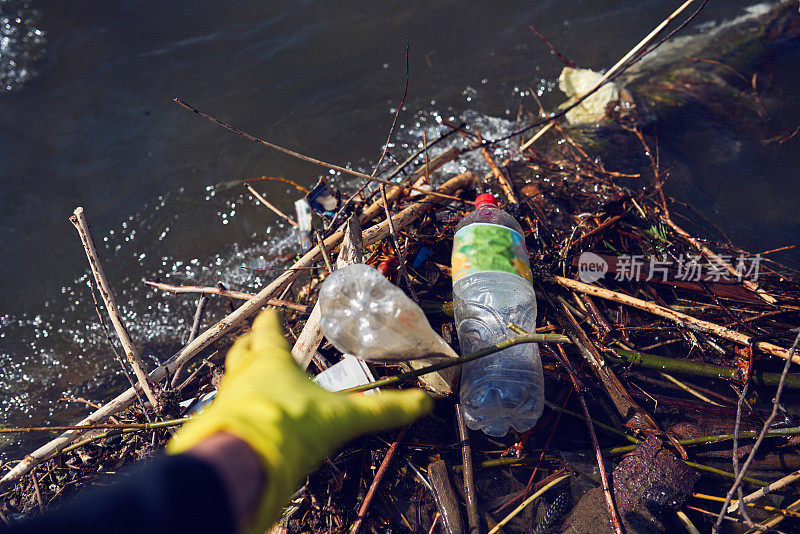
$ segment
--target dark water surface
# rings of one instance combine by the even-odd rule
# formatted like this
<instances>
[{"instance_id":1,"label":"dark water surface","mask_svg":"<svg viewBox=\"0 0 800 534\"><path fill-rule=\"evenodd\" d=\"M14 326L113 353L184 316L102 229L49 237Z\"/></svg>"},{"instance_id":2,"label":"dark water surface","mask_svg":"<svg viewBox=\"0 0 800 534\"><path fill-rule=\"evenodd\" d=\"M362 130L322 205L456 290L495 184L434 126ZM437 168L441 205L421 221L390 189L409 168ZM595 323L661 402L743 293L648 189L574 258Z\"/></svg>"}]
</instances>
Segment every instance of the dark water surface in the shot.
<instances>
[{"instance_id":1,"label":"dark water surface","mask_svg":"<svg viewBox=\"0 0 800 534\"><path fill-rule=\"evenodd\" d=\"M437 117L461 116L481 125L487 138L509 131L528 86L540 91L550 107L564 99L554 86L562 65L527 28L532 23L578 65L599 70L610 66L678 4L674 1L543 0L520 2L240 2L122 0L0 1L0 77L0 200L3 279L0 301L0 424L23 424L70 419L86 410L54 403L63 394L98 401L123 384L96 318L87 286L87 264L78 236L67 219L77 205L84 207L108 275L134 340L145 348L145 360L165 359L186 340L195 298L158 294L142 286L141 280L159 277L177 283L215 284L219 280L236 289L257 290L270 276L240 268L282 266L297 247L295 233L259 205L239 186L217 186L233 180L264 175L286 177L308 186L324 171L251 144L178 107L171 99L176 96L253 134L325 160L367 169L377 158L404 88L406 36L410 42L410 86L393 153L401 160L407 148L438 132ZM756 252L798 241L797 141L776 148L734 139L746 148L747 158L715 164L699 146L681 156L693 180L692 199L733 238ZM703 31L699 24L734 18L751 0L711 2L689 32ZM257 186L270 200L290 213L298 192L281 182L263 182ZM799 77L796 48L774 59L773 70L789 89ZM793 128L800 119L799 99L787 89L785 126ZM207 322L225 314L225 302L213 301ZM335 183L346 189L349 179L335 175Z\"/></svg>"}]
</instances>

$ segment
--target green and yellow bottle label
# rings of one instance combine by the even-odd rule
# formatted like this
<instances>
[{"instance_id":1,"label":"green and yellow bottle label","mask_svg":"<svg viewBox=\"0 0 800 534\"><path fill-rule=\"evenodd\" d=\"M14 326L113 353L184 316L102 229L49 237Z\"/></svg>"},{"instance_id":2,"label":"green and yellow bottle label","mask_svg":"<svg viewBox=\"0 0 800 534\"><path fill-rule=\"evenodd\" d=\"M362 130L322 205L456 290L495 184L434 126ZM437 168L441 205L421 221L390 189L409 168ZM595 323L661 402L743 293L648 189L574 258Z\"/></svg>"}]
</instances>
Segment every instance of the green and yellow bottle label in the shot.
<instances>
[{"instance_id":1,"label":"green and yellow bottle label","mask_svg":"<svg viewBox=\"0 0 800 534\"><path fill-rule=\"evenodd\" d=\"M495 271L506 272L518 275L532 283L532 275L523 236L511 229L503 226L487 223L474 223L461 228L455 235L451 262L453 282L463 277L482 271Z\"/></svg>"}]
</instances>

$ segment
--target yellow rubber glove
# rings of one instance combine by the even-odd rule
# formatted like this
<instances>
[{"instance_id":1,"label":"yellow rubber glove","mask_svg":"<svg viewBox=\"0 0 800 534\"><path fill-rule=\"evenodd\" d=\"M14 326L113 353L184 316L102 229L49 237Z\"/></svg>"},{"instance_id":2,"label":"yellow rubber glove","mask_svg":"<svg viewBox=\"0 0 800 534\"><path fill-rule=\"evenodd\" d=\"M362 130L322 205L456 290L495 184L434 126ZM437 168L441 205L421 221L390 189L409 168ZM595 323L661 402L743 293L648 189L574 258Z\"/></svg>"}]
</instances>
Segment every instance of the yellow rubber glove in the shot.
<instances>
[{"instance_id":1,"label":"yellow rubber glove","mask_svg":"<svg viewBox=\"0 0 800 534\"><path fill-rule=\"evenodd\" d=\"M214 433L225 431L235 435L249 444L262 460L266 481L258 508L243 526L247 532L262 533L279 518L280 511L303 478L330 452L358 434L408 424L433 408L431 399L421 390L389 391L367 396L328 392L314 384L292 359L276 311L264 311L255 319L251 331L237 340L227 355L226 370L213 403L200 416L184 425L167 447L168 454L178 454L186 451Z\"/></svg>"}]
</instances>

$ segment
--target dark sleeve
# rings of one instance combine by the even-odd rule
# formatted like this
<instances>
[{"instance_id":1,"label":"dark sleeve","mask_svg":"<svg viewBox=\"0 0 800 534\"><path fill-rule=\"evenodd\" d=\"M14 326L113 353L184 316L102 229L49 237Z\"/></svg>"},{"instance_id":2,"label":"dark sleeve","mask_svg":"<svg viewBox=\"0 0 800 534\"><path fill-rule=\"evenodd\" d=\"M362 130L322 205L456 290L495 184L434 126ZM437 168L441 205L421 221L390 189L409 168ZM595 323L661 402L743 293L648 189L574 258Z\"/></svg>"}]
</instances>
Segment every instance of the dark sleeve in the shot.
<instances>
[{"instance_id":1,"label":"dark sleeve","mask_svg":"<svg viewBox=\"0 0 800 534\"><path fill-rule=\"evenodd\" d=\"M12 534L53 533L63 534L112 533L129 534L180 533L235 533L236 529L227 496L216 472L204 461L185 455L162 457L132 469L127 476L111 484L87 489L73 501L56 510L17 525L6 531Z\"/></svg>"}]
</instances>

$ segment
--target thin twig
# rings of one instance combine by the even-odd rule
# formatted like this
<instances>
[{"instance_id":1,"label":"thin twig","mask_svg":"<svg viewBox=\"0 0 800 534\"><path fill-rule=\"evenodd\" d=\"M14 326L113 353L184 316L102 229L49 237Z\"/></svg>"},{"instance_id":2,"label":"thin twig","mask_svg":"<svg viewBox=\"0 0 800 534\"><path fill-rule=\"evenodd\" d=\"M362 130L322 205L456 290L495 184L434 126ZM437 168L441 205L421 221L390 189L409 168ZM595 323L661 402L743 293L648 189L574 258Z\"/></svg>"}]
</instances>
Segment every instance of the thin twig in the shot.
<instances>
[{"instance_id":1,"label":"thin twig","mask_svg":"<svg viewBox=\"0 0 800 534\"><path fill-rule=\"evenodd\" d=\"M157 289L174 293L193 293L214 294L240 300L249 300L255 297L256 294L249 293L217 287L209 286L179 286L153 281L145 281L144 284ZM281 308L289 309L297 312L306 314L310 311L308 306L275 298L267 299L266 305ZM296 271L300 269L293 269Z\"/></svg>"},{"instance_id":2,"label":"thin twig","mask_svg":"<svg viewBox=\"0 0 800 534\"><path fill-rule=\"evenodd\" d=\"M408 289L411 296L415 302L420 302L413 287L405 266L405 263L402 259L400 246L397 239L397 236L389 209L385 185L381 184L380 189L381 195L386 215L386 219L388 222L391 241L395 250L396 257L398 258L398 269Z\"/></svg>"},{"instance_id":3,"label":"thin twig","mask_svg":"<svg viewBox=\"0 0 800 534\"><path fill-rule=\"evenodd\" d=\"M123 373L131 387L136 393L136 398L147 421L152 423L150 416L147 411L144 402L135 386L135 382L129 372L121 356L117 350L111 338L110 333L107 327L91 282L87 280L87 284L89 288L95 310L107 340L114 354L116 359L120 365ZM94 409L98 407L93 405Z\"/></svg>"},{"instance_id":4,"label":"thin twig","mask_svg":"<svg viewBox=\"0 0 800 534\"><path fill-rule=\"evenodd\" d=\"M577 68L577 66L574 62L567 58L546 38L535 28L531 24L527 27L552 51L565 66L572 68Z\"/></svg>"},{"instance_id":5,"label":"thin twig","mask_svg":"<svg viewBox=\"0 0 800 534\"><path fill-rule=\"evenodd\" d=\"M389 130L386 141L383 147L382 153L372 172L372 176L375 177L386 154L393 134L394 129L397 123L400 113L403 109L408 92L410 67L409 69L409 56L410 42L407 37L405 54L406 64L405 81L403 94L394 116L393 121Z\"/></svg>"},{"instance_id":6,"label":"thin twig","mask_svg":"<svg viewBox=\"0 0 800 534\"><path fill-rule=\"evenodd\" d=\"M511 183L498 166L487 148L483 147L480 150L482 156L490 168L492 174L498 182L502 189L507 199L510 204L517 204L519 203L515 194ZM478 140L482 140L479 134Z\"/></svg>"},{"instance_id":7,"label":"thin twig","mask_svg":"<svg viewBox=\"0 0 800 534\"><path fill-rule=\"evenodd\" d=\"M462 446L463 480L464 492L466 496L466 503L468 523L468 534L478 534L480 529L480 522L477 510L477 499L475 491L475 486L473 470L472 453L469 437L461 405L457 403L455 407L457 425Z\"/></svg>"},{"instance_id":8,"label":"thin twig","mask_svg":"<svg viewBox=\"0 0 800 534\"><path fill-rule=\"evenodd\" d=\"M196 338L199 333L205 308L209 300L208 296L203 292L199 301L194 315L193 322L188 341L186 342L191 343ZM179 382L179 378L187 363L183 363L185 364L177 368L170 382L170 388L175 389Z\"/></svg>"},{"instance_id":9,"label":"thin twig","mask_svg":"<svg viewBox=\"0 0 800 534\"><path fill-rule=\"evenodd\" d=\"M396 183L337 165L325 162L321 160L307 156L264 140L246 133L228 124L202 112L180 99L175 97L174 101L181 106L218 125L251 141L296 158L311 163L347 174L390 186L396 186ZM432 195L437 197L468 204L474 204L473 202L453 196L433 191L418 188L411 186L405 186L406 188L419 191L423 193Z\"/></svg>"},{"instance_id":10,"label":"thin twig","mask_svg":"<svg viewBox=\"0 0 800 534\"><path fill-rule=\"evenodd\" d=\"M316 230L314 233L317 241L317 245L320 249L327 270L329 274L333 273L334 269L333 262L329 252L327 248L324 243L324 237L320 231Z\"/></svg>"},{"instance_id":11,"label":"thin twig","mask_svg":"<svg viewBox=\"0 0 800 534\"><path fill-rule=\"evenodd\" d=\"M253 196L268 208L285 220L293 226L298 227L298 223L291 218L269 202L261 195L249 184L245 183L246 188L248 189Z\"/></svg>"},{"instance_id":12,"label":"thin twig","mask_svg":"<svg viewBox=\"0 0 800 534\"><path fill-rule=\"evenodd\" d=\"M391 126L387 135L387 139L384 145L382 154L372 173L373 178L377 173L378 169L388 149L399 115L403 108L408 93L409 77L409 42L407 39L406 54L406 74L403 94L394 116ZM389 209L389 204L386 194L386 185L382 183L380 187L381 198L387 219L392 240L398 260L400 259L400 250L391 216ZM412 297L417 301L417 297L412 285L404 265L401 261L400 266L400 271Z\"/></svg>"},{"instance_id":13,"label":"thin twig","mask_svg":"<svg viewBox=\"0 0 800 534\"><path fill-rule=\"evenodd\" d=\"M750 503L745 503L747 507L756 508L780 513L789 516L800 517L800 512L790 510L771 506L761 506ZM692 493L692 496L696 498L718 502L724 502L725 498L699 493ZM741 504L741 501L732 501L731 506L737 506ZM749 525L751 528L755 526L755 524Z\"/></svg>"},{"instance_id":14,"label":"thin twig","mask_svg":"<svg viewBox=\"0 0 800 534\"><path fill-rule=\"evenodd\" d=\"M749 387L749 378L745 383L737 402L737 410L735 422L733 443L732 446L732 457L733 471L734 475L739 476L738 439L741 423L742 408L744 404ZM742 515L748 526L752 527L753 523L746 511L746 508L742 508ZM740 485L738 489L738 494L740 501L744 498L744 493Z\"/></svg>"},{"instance_id":15,"label":"thin twig","mask_svg":"<svg viewBox=\"0 0 800 534\"><path fill-rule=\"evenodd\" d=\"M45 509L38 480L36 476L35 470L30 473L30 474L34 489L36 499L40 512L44 513Z\"/></svg>"},{"instance_id":16,"label":"thin twig","mask_svg":"<svg viewBox=\"0 0 800 534\"><path fill-rule=\"evenodd\" d=\"M88 425L44 426L46 427L0 427L0 434L7 434L56 431L61 432L71 430L115 429L132 429L145 430L177 425L191 420L191 418L183 418L179 419L167 420L154 423L131 423L121 424L99 423Z\"/></svg>"},{"instance_id":17,"label":"thin twig","mask_svg":"<svg viewBox=\"0 0 800 534\"><path fill-rule=\"evenodd\" d=\"M350 534L358 534L377 490L387 471L391 462L397 451L401 442L409 427L403 427L400 431L397 437L388 450L381 464L359 509L357 518L350 530Z\"/></svg>"},{"instance_id":18,"label":"thin twig","mask_svg":"<svg viewBox=\"0 0 800 534\"><path fill-rule=\"evenodd\" d=\"M557 345L559 360L566 370L577 394L578 399L584 414L586 423L595 452L600 477L607 506L610 517L614 530L618 534L622 534L622 527L614 502L606 472L603 458L591 418L579 383L573 369L563 348L559 345Z\"/></svg>"},{"instance_id":19,"label":"thin twig","mask_svg":"<svg viewBox=\"0 0 800 534\"><path fill-rule=\"evenodd\" d=\"M458 130L452 127L446 132L417 150L391 172L385 179L390 181L400 174L408 166L420 156L424 152L427 156L427 150L448 137ZM435 158L430 164L423 168L423 175L428 176L438 167L456 158L458 154L458 150L454 146ZM327 228L333 228L346 209L359 193L361 193L371 182L367 182L349 197L342 205L329 224ZM399 187L406 182L413 182L413 177L419 172L419 168L412 175L401 180L394 185Z\"/></svg>"},{"instance_id":20,"label":"thin twig","mask_svg":"<svg viewBox=\"0 0 800 534\"><path fill-rule=\"evenodd\" d=\"M773 407L770 415L765 422L759 435L750 453L744 463L740 472L737 476L732 487L727 494L725 502L713 527L712 532L718 532L729 504L734 494L741 484L741 480L752 462L754 457L767 433L772 422L777 415L780 404L780 399L783 389L785 379L792 361L792 358L800 341L800 334L799 332L790 350L782 371L781 380L778 386L776 394L773 400Z\"/></svg>"},{"instance_id":21,"label":"thin twig","mask_svg":"<svg viewBox=\"0 0 800 534\"><path fill-rule=\"evenodd\" d=\"M751 503L773 492L783 488L795 482L800 479L800 470L797 470L792 473L752 493L740 498L738 501L731 504L728 509L729 513L735 512L738 507L743 503Z\"/></svg>"}]
</instances>

